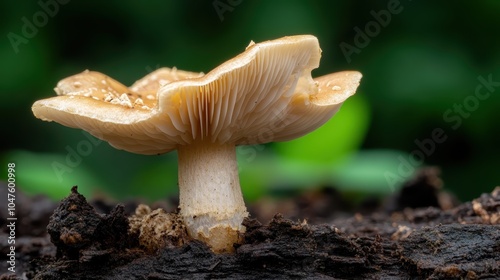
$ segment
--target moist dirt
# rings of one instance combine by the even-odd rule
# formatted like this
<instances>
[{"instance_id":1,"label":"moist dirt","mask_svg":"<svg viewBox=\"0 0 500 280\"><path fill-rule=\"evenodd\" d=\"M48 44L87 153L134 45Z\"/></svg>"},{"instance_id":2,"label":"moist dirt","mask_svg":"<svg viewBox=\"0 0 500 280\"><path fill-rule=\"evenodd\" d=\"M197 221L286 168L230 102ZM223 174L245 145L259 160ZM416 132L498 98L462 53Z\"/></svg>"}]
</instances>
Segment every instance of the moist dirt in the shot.
<instances>
[{"instance_id":1,"label":"moist dirt","mask_svg":"<svg viewBox=\"0 0 500 280\"><path fill-rule=\"evenodd\" d=\"M19 224L16 230L16 273L7 272L7 213L1 212L0 259L1 279L500 279L500 187L471 201L460 203L449 194L441 190L438 169L425 168L396 194L384 200L368 200L354 206L343 200L333 187L327 187L303 193L291 199L276 201L263 200L248 206L252 217L243 221L247 230L243 235L243 243L235 246L235 254L214 254L202 243L182 235L166 236L159 248L145 246L141 243L138 231L131 230L131 218L139 202L115 204L100 200L89 201L79 193L76 186L71 188L69 196L60 202L53 202L42 196L18 198ZM6 189L2 185L0 193Z\"/></svg>"}]
</instances>

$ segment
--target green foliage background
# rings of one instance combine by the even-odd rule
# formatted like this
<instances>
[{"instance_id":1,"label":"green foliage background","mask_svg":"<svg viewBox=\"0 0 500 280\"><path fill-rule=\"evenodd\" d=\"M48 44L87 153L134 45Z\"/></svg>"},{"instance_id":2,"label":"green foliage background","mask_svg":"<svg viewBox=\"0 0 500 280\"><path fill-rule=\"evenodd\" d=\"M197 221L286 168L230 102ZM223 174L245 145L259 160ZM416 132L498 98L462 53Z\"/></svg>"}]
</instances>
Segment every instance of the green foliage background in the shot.
<instances>
[{"instance_id":1,"label":"green foliage background","mask_svg":"<svg viewBox=\"0 0 500 280\"><path fill-rule=\"evenodd\" d=\"M364 76L359 91L326 126L306 137L289 142L241 148L238 152L242 185L247 199L251 200L276 190L299 189L324 185L335 185L345 191L383 195L395 190L383 174L398 174L402 159L411 159L411 153L419 148L414 141L431 137L434 129L441 128L448 137L444 143L436 144L435 151L426 157L424 164L441 166L445 186L464 200L475 197L499 184L499 87L465 116L452 111L460 104L471 101L479 83L478 77L500 81L500 2L494 0L449 2L425 1L289 1L236 0L193 1L60 1L1 1L0 12L2 19L0 49L0 110L2 117L2 147L0 157L3 165L15 161L18 186L32 193L46 193L55 198L65 196L73 184L88 195L103 193L121 199L138 196L153 200L176 192L176 155L148 156L135 155L113 149L105 142L92 142L81 131L34 119L30 107L35 100L55 95L53 88L60 79L87 69L103 72L127 85L161 66L206 72L244 50L251 39L256 42L296 34L312 34L318 37L323 51L321 67L313 72L314 76L342 70L359 70ZM371 35L363 41L356 29L374 28L375 15L389 6L396 4L400 11L378 29L371 29ZM66 164L73 151L86 148L87 143L92 143L76 165L58 177L53 168L54 163ZM443 116L449 109L462 123L457 127ZM342 51L341 42L357 48L347 59ZM35 31L23 34L26 22L35 23ZM23 43L12 43L13 34L24 37ZM55 3L52 16L42 7ZM5 179L6 166L0 174ZM47 13L45 22L40 13Z\"/></svg>"}]
</instances>

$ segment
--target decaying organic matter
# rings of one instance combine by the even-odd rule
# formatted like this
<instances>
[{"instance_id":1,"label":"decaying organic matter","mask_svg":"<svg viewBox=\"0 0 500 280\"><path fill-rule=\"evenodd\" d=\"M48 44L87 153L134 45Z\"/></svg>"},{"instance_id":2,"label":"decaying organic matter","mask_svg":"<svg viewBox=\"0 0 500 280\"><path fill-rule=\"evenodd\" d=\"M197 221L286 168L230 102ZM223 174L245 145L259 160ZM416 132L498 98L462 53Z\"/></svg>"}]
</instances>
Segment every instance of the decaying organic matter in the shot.
<instances>
[{"instance_id":1,"label":"decaying organic matter","mask_svg":"<svg viewBox=\"0 0 500 280\"><path fill-rule=\"evenodd\" d=\"M254 219L245 219L244 225L247 229L242 244L237 247L234 254L214 254L207 245L195 240L187 240L182 244L166 236L165 246L154 250L140 244L138 233L130 230L132 212L125 213L124 209L134 208L110 205L110 214L99 214L74 187L72 193L62 201L52 215L49 225L50 238L55 245L49 245L47 237L30 238L30 245L19 247L32 249L19 251L19 276L23 273L30 279L258 279L392 279L498 279L500 275L500 224L491 218L500 212L500 186L491 193L484 194L470 202L466 202L444 210L439 207L423 205L419 208L407 208L388 212L385 205L380 205L379 210L369 214L355 214L342 218L322 217L323 223L311 224L302 219L289 220L279 213L265 225ZM406 187L415 189L427 180L423 178ZM156 211L143 209L142 218ZM0 279L13 279L11 275L2 275ZM427 172L421 176L434 176ZM165 213L161 209L155 213ZM443 194L435 192L428 195ZM394 197L402 198L400 193Z\"/></svg>"}]
</instances>

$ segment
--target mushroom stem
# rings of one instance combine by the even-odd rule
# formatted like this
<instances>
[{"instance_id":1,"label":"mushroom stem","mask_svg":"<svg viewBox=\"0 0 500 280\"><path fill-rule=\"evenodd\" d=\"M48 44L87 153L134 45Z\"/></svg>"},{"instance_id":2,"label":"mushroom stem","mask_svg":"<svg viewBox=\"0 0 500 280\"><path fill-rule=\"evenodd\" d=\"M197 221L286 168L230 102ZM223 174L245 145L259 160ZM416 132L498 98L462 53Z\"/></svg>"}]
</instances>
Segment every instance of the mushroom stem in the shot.
<instances>
[{"instance_id":1,"label":"mushroom stem","mask_svg":"<svg viewBox=\"0 0 500 280\"><path fill-rule=\"evenodd\" d=\"M189 235L194 238L205 242L216 252L229 252L234 250L233 245L239 241L239 232L244 232L245 228L242 224L243 219L248 216L240 188L235 145L212 143L208 141L199 141L188 145L179 146L178 150L179 176L180 214L186 225Z\"/></svg>"}]
</instances>

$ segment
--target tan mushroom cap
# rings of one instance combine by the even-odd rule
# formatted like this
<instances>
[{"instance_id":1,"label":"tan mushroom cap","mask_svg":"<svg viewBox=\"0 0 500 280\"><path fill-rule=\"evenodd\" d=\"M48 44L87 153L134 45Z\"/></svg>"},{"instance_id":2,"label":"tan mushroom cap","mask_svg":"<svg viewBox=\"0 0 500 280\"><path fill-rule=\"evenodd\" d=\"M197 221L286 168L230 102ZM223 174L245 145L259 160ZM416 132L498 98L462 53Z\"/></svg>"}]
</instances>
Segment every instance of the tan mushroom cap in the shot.
<instances>
[{"instance_id":1,"label":"tan mushroom cap","mask_svg":"<svg viewBox=\"0 0 500 280\"><path fill-rule=\"evenodd\" d=\"M48 121L54 121L70 127L82 129L120 149L139 154L157 154L169 152L178 146L200 141L241 144L251 144L294 139L310 132L323 124L338 110L343 101L354 93L362 76L357 72L341 72L328 75L313 80L310 71L319 66L321 51L316 37L308 35L286 37L256 44L251 43L244 52L214 69L205 75L173 69L163 68L151 73L128 88L120 83L101 73L88 71L63 79L55 89L59 96L35 102L32 109L36 117Z\"/></svg>"}]
</instances>

